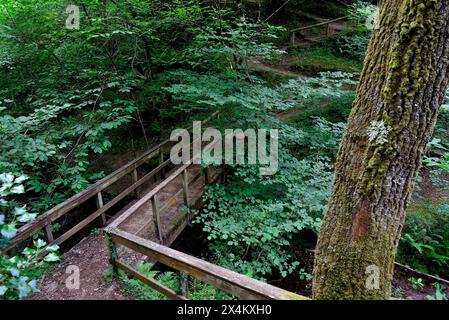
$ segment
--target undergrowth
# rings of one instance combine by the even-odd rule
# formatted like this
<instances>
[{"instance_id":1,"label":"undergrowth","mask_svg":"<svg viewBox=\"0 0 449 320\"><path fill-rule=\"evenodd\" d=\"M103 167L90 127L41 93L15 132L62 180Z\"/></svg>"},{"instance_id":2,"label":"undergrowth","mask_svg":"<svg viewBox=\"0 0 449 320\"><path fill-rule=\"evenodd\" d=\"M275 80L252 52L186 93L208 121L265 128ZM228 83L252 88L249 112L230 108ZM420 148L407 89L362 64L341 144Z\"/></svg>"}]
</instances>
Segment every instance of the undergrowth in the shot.
<instances>
[{"instance_id":1,"label":"undergrowth","mask_svg":"<svg viewBox=\"0 0 449 320\"><path fill-rule=\"evenodd\" d=\"M119 270L117 275L121 282L123 292L128 295L140 300L167 300L168 298L156 290L145 284L139 280L127 276L125 272ZM135 267L137 271L146 277L155 281L181 295L181 280L180 273L172 271L158 271L152 270L153 265L148 263L138 262ZM209 285L194 278L189 277L188 282L188 300L229 300L234 298L230 295L225 293ZM111 280L114 276L110 270L104 276L106 280Z\"/></svg>"},{"instance_id":2,"label":"undergrowth","mask_svg":"<svg viewBox=\"0 0 449 320\"><path fill-rule=\"evenodd\" d=\"M299 49L291 50L290 54L298 59L290 65L290 69L308 75L314 75L324 71L339 71L353 73L362 71L362 63L354 60L337 55L330 50L324 47L315 47L310 49Z\"/></svg>"}]
</instances>

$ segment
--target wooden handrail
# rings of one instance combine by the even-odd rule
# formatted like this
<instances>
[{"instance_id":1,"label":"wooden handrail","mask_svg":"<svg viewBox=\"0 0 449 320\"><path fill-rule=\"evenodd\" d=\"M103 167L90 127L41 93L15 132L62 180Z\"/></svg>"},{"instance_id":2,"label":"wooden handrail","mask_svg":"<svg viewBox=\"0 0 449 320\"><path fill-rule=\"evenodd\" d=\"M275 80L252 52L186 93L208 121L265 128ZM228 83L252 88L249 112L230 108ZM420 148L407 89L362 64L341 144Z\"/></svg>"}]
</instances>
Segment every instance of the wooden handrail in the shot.
<instances>
[{"instance_id":1,"label":"wooden handrail","mask_svg":"<svg viewBox=\"0 0 449 320\"><path fill-rule=\"evenodd\" d=\"M290 292L246 276L205 261L170 248L117 229L109 227L107 231L113 245L117 244L122 245L170 267L213 286L218 289L231 294L241 299L280 300L309 300L309 298ZM112 263L118 268L123 269L132 275L136 277L136 271L119 260L112 259ZM151 282L152 287L164 294L163 290L160 290ZM138 278L148 284L141 274ZM169 298L179 298L173 297L171 291ZM127 268L123 268L124 264Z\"/></svg>"},{"instance_id":2,"label":"wooden handrail","mask_svg":"<svg viewBox=\"0 0 449 320\"><path fill-rule=\"evenodd\" d=\"M303 27L301 27L294 29L288 31L290 32L297 32L310 29L317 27L322 26L335 22L346 19L350 16L348 14L347 16L341 17L335 19L329 20L315 24Z\"/></svg>"},{"instance_id":3,"label":"wooden handrail","mask_svg":"<svg viewBox=\"0 0 449 320\"><path fill-rule=\"evenodd\" d=\"M73 227L62 235L57 239L49 243L49 245L58 244L58 245L65 241L92 222L98 217L102 215L109 209L136 189L141 185L149 180L159 172L163 168L169 164L169 160L165 162L146 175L139 180L134 184L130 186L124 190L118 195L113 199L93 213L88 217Z\"/></svg>"}]
</instances>

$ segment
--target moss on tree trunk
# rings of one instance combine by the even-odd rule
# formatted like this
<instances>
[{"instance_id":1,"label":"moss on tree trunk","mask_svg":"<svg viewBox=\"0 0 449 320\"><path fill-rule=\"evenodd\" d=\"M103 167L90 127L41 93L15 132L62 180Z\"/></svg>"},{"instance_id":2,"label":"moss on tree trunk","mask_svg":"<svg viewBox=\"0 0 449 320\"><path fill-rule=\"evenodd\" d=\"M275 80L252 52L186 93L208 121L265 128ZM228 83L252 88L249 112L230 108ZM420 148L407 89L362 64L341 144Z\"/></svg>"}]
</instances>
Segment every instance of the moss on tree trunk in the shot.
<instances>
[{"instance_id":1,"label":"moss on tree trunk","mask_svg":"<svg viewBox=\"0 0 449 320\"><path fill-rule=\"evenodd\" d=\"M417 174L427 145L431 138L435 124L448 84L449 34L449 0L383 0L380 4L380 27L373 31L356 97L336 163L333 190L319 235L314 270L314 299L385 299L390 297L396 248L406 216L406 206L414 187Z\"/></svg>"}]
</instances>

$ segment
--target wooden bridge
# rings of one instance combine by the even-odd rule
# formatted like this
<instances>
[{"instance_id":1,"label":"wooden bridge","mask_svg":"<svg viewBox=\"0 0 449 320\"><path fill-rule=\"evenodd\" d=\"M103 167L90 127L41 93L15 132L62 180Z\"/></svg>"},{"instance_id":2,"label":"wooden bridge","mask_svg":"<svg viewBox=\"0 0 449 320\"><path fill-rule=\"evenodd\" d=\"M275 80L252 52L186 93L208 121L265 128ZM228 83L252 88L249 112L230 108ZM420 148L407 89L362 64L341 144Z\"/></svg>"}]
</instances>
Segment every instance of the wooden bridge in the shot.
<instances>
[{"instance_id":1,"label":"wooden bridge","mask_svg":"<svg viewBox=\"0 0 449 320\"><path fill-rule=\"evenodd\" d=\"M101 223L109 242L110 254L110 261L115 270L120 269L143 282L171 299L188 300L188 277L193 277L241 299L269 299L302 300L306 298L226 269L170 248L169 247L191 221L190 209L201 207L201 197L207 184L220 180L223 172L222 167L204 168L194 162L195 155L185 164L174 166L168 158L169 150L176 142L167 140L125 165L78 194L49 210L32 222L21 227L4 252L12 250L42 230L45 232L49 245L60 245L77 236L94 223ZM140 273L125 261L129 253L142 255L153 262L158 262L178 271L182 279L181 286L177 292ZM68 220L72 222L71 226L55 235L51 225ZM110 199L105 199L104 192L114 186L120 192ZM149 160L157 163L147 170ZM220 115L216 113L204 122ZM211 148L212 144L201 148Z\"/></svg>"}]
</instances>

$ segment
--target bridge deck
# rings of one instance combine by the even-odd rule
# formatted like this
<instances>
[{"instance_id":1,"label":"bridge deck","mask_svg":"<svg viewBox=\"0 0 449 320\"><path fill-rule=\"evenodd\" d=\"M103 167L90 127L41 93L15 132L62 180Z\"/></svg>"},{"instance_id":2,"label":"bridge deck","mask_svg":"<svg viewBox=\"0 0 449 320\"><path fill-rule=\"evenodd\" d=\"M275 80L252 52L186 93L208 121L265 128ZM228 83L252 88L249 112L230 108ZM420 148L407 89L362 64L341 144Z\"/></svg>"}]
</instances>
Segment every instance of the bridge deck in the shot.
<instances>
[{"instance_id":1,"label":"bridge deck","mask_svg":"<svg viewBox=\"0 0 449 320\"><path fill-rule=\"evenodd\" d=\"M160 223L161 231L167 241L163 243L169 246L176 238L183 229L183 222L185 218L185 210L182 209L186 206L183 198L182 189L182 178L179 176L158 192L158 198L159 206L166 204L165 209L160 211ZM119 225L120 229L127 232L152 241L160 242L158 236L154 221L154 215L151 201L148 200L127 219ZM205 178L201 173L203 169L198 165L194 165L187 169L189 184L189 199L191 204L198 203L205 189ZM219 169L214 169L212 179L215 179L219 173ZM167 173L169 174L173 172L176 168ZM147 195L151 189L146 192Z\"/></svg>"}]
</instances>

